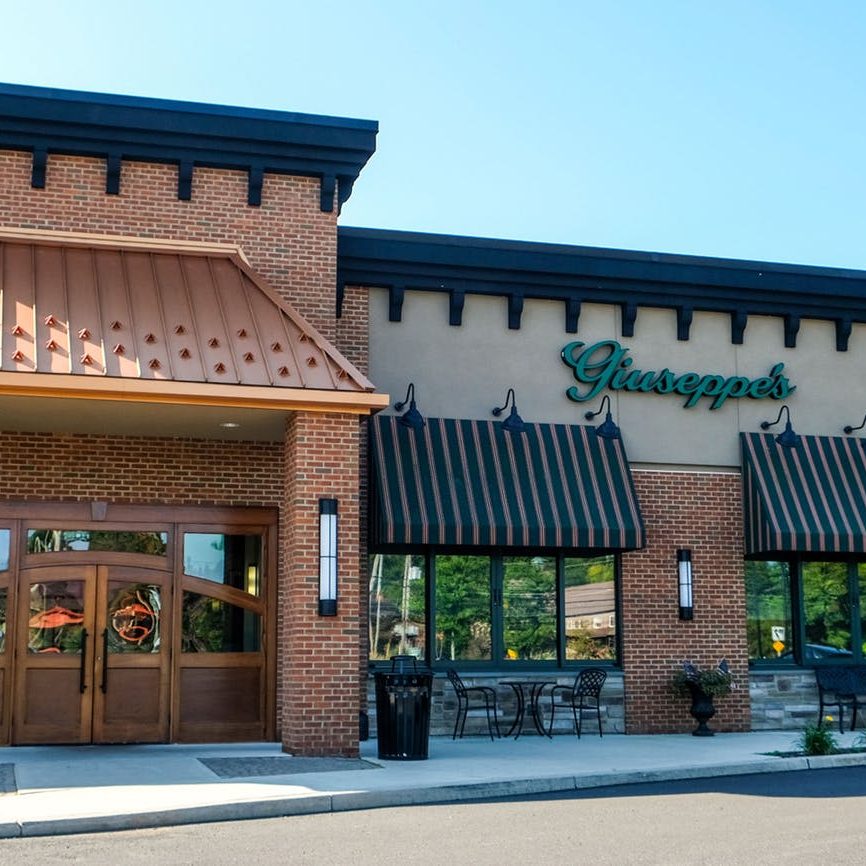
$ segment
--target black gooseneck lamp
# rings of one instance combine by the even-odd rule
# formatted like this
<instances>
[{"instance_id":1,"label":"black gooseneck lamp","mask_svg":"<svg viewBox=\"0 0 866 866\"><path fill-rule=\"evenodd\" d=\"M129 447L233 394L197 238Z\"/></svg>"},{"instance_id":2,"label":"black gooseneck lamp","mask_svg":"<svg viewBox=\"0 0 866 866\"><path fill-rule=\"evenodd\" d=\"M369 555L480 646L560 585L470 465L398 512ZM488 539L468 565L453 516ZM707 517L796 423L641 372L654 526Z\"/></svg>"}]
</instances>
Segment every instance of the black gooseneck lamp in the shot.
<instances>
[{"instance_id":1,"label":"black gooseneck lamp","mask_svg":"<svg viewBox=\"0 0 866 866\"><path fill-rule=\"evenodd\" d=\"M866 426L866 417L865 415L860 425L853 427L849 425L844 426L843 431L846 435L850 435L854 432L858 431L862 429Z\"/></svg>"},{"instance_id":2,"label":"black gooseneck lamp","mask_svg":"<svg viewBox=\"0 0 866 866\"><path fill-rule=\"evenodd\" d=\"M502 423L503 428L510 433L515 434L524 432L526 427L525 423L519 415L516 408L516 402L514 388L509 388L507 394L506 400L503 406L492 409L492 413L496 418L500 417L510 403L511 409L510 414Z\"/></svg>"},{"instance_id":3,"label":"black gooseneck lamp","mask_svg":"<svg viewBox=\"0 0 866 866\"><path fill-rule=\"evenodd\" d=\"M408 401L408 408L406 412L398 418L398 423L402 426L418 431L425 426L425 421L423 417L416 407L415 396L414 383L410 383L408 387L406 396L403 401L394 404L395 410L399 412L405 407Z\"/></svg>"},{"instance_id":4,"label":"black gooseneck lamp","mask_svg":"<svg viewBox=\"0 0 866 866\"><path fill-rule=\"evenodd\" d=\"M785 427L782 433L777 436L775 440L779 445L787 448L791 448L795 447L799 444L800 438L793 429L790 419L790 411L786 403L780 409L778 416L773 422L765 421L761 422L760 426L762 430L767 430L780 422L784 412L786 419Z\"/></svg>"},{"instance_id":5,"label":"black gooseneck lamp","mask_svg":"<svg viewBox=\"0 0 866 866\"><path fill-rule=\"evenodd\" d=\"M600 437L608 439L620 439L620 429L614 422L612 418L610 397L606 394L603 398L601 405L598 411L585 413L585 420L591 420L605 412L606 407L606 415L604 421L595 430L596 434Z\"/></svg>"}]
</instances>

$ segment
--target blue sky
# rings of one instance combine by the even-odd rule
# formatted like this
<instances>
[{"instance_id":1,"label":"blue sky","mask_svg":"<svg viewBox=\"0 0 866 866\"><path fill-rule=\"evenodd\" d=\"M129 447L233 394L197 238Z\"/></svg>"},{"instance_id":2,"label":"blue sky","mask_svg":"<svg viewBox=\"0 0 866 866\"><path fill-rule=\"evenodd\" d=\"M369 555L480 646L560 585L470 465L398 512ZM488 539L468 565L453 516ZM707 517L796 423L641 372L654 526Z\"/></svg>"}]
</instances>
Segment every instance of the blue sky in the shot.
<instances>
[{"instance_id":1,"label":"blue sky","mask_svg":"<svg viewBox=\"0 0 866 866\"><path fill-rule=\"evenodd\" d=\"M866 4L856 0L715 2L657 0L512 2L508 0L319 2L152 0L146 3L49 0L28 8L19 2L4 9L0 81L378 119L378 151L359 179L340 220L344 224L623 248L866 268L866 50Z\"/></svg>"}]
</instances>

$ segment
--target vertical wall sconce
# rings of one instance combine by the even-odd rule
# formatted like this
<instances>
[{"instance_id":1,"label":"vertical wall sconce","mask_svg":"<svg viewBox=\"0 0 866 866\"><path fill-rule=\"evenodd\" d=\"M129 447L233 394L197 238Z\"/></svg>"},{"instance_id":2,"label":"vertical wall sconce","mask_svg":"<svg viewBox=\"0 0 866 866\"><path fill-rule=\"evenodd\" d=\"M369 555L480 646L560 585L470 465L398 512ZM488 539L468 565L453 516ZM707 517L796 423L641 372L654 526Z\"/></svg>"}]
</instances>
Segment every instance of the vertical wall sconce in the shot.
<instances>
[{"instance_id":1,"label":"vertical wall sconce","mask_svg":"<svg viewBox=\"0 0 866 866\"><path fill-rule=\"evenodd\" d=\"M320 543L319 566L319 616L335 616L337 612L337 540L338 518L338 501L334 499L324 499L319 499L319 521Z\"/></svg>"},{"instance_id":2,"label":"vertical wall sconce","mask_svg":"<svg viewBox=\"0 0 866 866\"><path fill-rule=\"evenodd\" d=\"M680 620L693 620L693 584L691 554L691 549L677 549L678 582L679 616Z\"/></svg>"}]
</instances>

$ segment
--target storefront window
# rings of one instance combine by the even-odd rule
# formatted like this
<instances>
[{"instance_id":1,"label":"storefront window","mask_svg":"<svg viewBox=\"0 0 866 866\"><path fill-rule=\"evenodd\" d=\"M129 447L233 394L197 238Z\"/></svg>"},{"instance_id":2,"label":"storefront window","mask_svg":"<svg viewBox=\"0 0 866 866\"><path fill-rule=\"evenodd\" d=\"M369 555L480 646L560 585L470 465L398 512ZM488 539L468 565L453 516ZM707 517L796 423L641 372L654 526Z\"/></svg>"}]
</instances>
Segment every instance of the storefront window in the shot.
<instances>
[{"instance_id":1,"label":"storefront window","mask_svg":"<svg viewBox=\"0 0 866 866\"><path fill-rule=\"evenodd\" d=\"M747 638L750 658L756 660L773 660L792 656L793 638L791 595L791 577L788 563L769 561L748 561L745 565L747 621Z\"/></svg>"},{"instance_id":2,"label":"storefront window","mask_svg":"<svg viewBox=\"0 0 866 866\"><path fill-rule=\"evenodd\" d=\"M261 616L243 608L217 599L191 592L184 592L182 615L182 651L186 653L195 652L227 653L232 652L257 652L260 648Z\"/></svg>"},{"instance_id":3,"label":"storefront window","mask_svg":"<svg viewBox=\"0 0 866 866\"><path fill-rule=\"evenodd\" d=\"M92 530L32 529L27 532L27 553L33 554L60 552L105 551L142 554L157 556L165 556L167 550L168 534L163 532L134 532Z\"/></svg>"},{"instance_id":4,"label":"storefront window","mask_svg":"<svg viewBox=\"0 0 866 866\"><path fill-rule=\"evenodd\" d=\"M746 563L747 632L750 659L754 661L787 660L809 665L825 662L862 662L866 654L866 564L848 561L821 561L792 558L791 563L768 561L750 561ZM799 620L794 617L793 611L799 611Z\"/></svg>"},{"instance_id":5,"label":"storefront window","mask_svg":"<svg viewBox=\"0 0 866 866\"><path fill-rule=\"evenodd\" d=\"M534 557L503 557L503 604L504 660L555 660L557 652L556 595L556 558L538 556Z\"/></svg>"},{"instance_id":6,"label":"storefront window","mask_svg":"<svg viewBox=\"0 0 866 866\"><path fill-rule=\"evenodd\" d=\"M0 529L0 572L9 570L10 552L10 545L11 533L9 529Z\"/></svg>"},{"instance_id":7,"label":"storefront window","mask_svg":"<svg viewBox=\"0 0 866 866\"><path fill-rule=\"evenodd\" d=\"M497 554L491 556L418 553L378 553L370 556L369 611L369 633L370 661L384 661L397 654L413 655L441 668L460 661L471 665L540 666L585 662L616 662L618 649L617 556L572 557L539 553L535 555L513 556Z\"/></svg>"},{"instance_id":8,"label":"storefront window","mask_svg":"<svg viewBox=\"0 0 866 866\"><path fill-rule=\"evenodd\" d=\"M426 634L426 590L425 557L406 554L376 554L370 557L369 608L368 620L370 656L371 660L385 660L395 655L411 655L424 659Z\"/></svg>"},{"instance_id":9,"label":"storefront window","mask_svg":"<svg viewBox=\"0 0 866 866\"><path fill-rule=\"evenodd\" d=\"M491 559L486 557L456 555L435 557L436 578L435 583L435 660L464 661L490 660L492 656L491 634L492 630L491 607Z\"/></svg>"},{"instance_id":10,"label":"storefront window","mask_svg":"<svg viewBox=\"0 0 866 866\"><path fill-rule=\"evenodd\" d=\"M616 630L615 560L612 555L590 558L565 558L564 563L564 602L565 656L567 660L614 660L616 656L617 637Z\"/></svg>"},{"instance_id":11,"label":"storefront window","mask_svg":"<svg viewBox=\"0 0 866 866\"><path fill-rule=\"evenodd\" d=\"M258 596L261 592L262 538L258 535L195 533L184 533L184 574L235 588L247 593Z\"/></svg>"},{"instance_id":12,"label":"storefront window","mask_svg":"<svg viewBox=\"0 0 866 866\"><path fill-rule=\"evenodd\" d=\"M804 659L832 656L852 656L852 609L848 581L848 564L839 562L804 562L802 566L803 600L806 645L804 649Z\"/></svg>"}]
</instances>

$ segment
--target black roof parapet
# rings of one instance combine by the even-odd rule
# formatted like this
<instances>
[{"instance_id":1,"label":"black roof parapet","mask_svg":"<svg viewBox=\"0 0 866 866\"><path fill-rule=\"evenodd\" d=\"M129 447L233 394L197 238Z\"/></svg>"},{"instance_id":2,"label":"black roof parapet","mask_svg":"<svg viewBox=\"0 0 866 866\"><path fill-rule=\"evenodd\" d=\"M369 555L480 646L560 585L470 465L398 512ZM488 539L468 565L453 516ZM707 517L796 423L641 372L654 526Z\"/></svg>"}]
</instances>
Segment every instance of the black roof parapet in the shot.
<instances>
[{"instance_id":1,"label":"black roof parapet","mask_svg":"<svg viewBox=\"0 0 866 866\"><path fill-rule=\"evenodd\" d=\"M677 312L677 339L688 339L693 311L723 312L731 316L733 343L741 343L750 314L783 317L785 345L794 348L801 318L833 321L837 327L836 350L846 352L852 323L866 323L866 272L855 270L468 237L347 227L338 227L338 303L346 285L353 285L451 293L451 324L459 325L462 317L453 314L454 299L470 294L501 296L509 298L509 327L518 326L522 298L564 301L566 331L576 332L581 302L619 305L623 312L623 336L631 336L638 307L668 308Z\"/></svg>"},{"instance_id":2,"label":"black roof parapet","mask_svg":"<svg viewBox=\"0 0 866 866\"><path fill-rule=\"evenodd\" d=\"M107 193L119 192L119 165L123 159L178 164L178 198L189 198L192 167L199 166L247 170L250 180L249 205L260 204L262 174L266 172L320 177L322 186L321 205L324 211L332 210L335 184L339 189L339 205L349 198L354 181L375 150L378 122L316 115L5 84L0 84L0 148L30 151L33 155L32 186L44 187L46 154L54 153L93 156L107 160Z\"/></svg>"}]
</instances>

